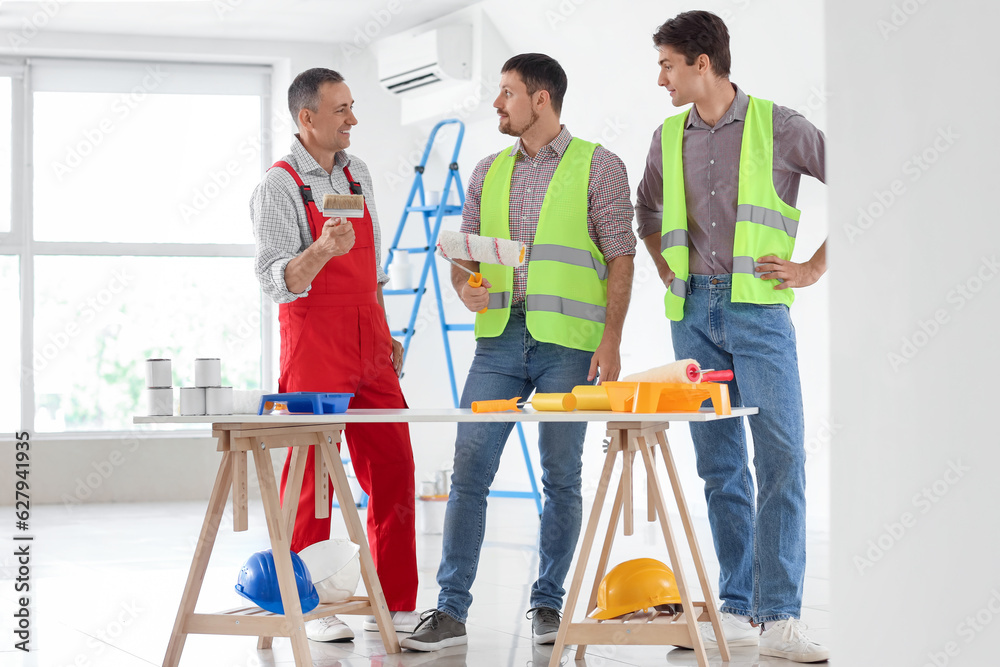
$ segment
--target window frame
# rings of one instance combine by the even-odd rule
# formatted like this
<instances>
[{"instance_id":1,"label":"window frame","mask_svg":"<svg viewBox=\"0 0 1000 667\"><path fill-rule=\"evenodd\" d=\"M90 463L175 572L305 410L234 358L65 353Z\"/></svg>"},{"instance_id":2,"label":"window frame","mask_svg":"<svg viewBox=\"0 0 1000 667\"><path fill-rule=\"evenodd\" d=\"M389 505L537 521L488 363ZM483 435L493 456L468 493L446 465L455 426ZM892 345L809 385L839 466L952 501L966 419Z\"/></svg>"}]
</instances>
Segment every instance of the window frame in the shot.
<instances>
[{"instance_id":1,"label":"window frame","mask_svg":"<svg viewBox=\"0 0 1000 667\"><path fill-rule=\"evenodd\" d=\"M0 255L17 256L19 260L20 408L20 430L29 432L38 440L98 439L119 440L124 437L151 438L204 438L209 428L185 430L153 430L146 427L134 427L122 430L67 431L35 433L36 400L34 374L30 371L34 354L35 283L34 268L36 256L91 256L254 257L255 244L125 242L121 243L75 241L35 241L33 211L33 94L32 75L35 68L48 66L56 61L65 62L67 58L0 58L0 77L11 77L11 228L9 232L0 232ZM245 65L262 76L260 96L261 139L260 148L260 177L270 166L273 133L270 126L272 115L271 85L274 75L273 66L256 63L217 63L184 61L184 66L196 65L210 75L213 69L231 69L234 64ZM263 388L276 386L274 359L273 303L260 291L260 381ZM173 65L177 61L122 58L107 58L100 60L131 65ZM13 434L3 433L0 441L12 440Z\"/></svg>"}]
</instances>

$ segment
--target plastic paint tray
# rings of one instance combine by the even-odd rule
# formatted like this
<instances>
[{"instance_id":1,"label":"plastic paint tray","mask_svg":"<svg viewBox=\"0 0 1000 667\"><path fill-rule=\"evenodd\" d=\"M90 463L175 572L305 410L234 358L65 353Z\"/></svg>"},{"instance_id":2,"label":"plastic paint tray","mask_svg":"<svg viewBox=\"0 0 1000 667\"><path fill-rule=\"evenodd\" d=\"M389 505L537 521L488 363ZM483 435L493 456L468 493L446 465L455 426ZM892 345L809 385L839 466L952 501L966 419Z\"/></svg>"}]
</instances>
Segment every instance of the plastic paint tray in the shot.
<instances>
[{"instance_id":1,"label":"plastic paint tray","mask_svg":"<svg viewBox=\"0 0 1000 667\"><path fill-rule=\"evenodd\" d=\"M258 416L273 410L285 410L290 413L301 414L327 414L342 413L347 411L350 399L355 394L351 393L292 392L287 393L268 394L261 397L258 412Z\"/></svg>"},{"instance_id":2,"label":"plastic paint tray","mask_svg":"<svg viewBox=\"0 0 1000 667\"><path fill-rule=\"evenodd\" d=\"M698 412L704 400L711 398L714 412L719 415L731 415L731 407L728 386L722 383L706 382L696 384L680 383L628 382L602 382L608 394L612 411L640 413Z\"/></svg>"}]
</instances>

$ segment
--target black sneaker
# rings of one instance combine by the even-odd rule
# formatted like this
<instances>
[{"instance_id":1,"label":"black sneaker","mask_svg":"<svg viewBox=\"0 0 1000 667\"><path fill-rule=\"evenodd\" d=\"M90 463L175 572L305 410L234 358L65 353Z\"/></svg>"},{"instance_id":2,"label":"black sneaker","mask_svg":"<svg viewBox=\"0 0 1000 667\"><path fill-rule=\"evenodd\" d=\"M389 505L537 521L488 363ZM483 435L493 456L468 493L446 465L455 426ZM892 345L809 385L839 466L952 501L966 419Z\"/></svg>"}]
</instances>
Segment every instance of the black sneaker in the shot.
<instances>
[{"instance_id":1,"label":"black sneaker","mask_svg":"<svg viewBox=\"0 0 1000 667\"><path fill-rule=\"evenodd\" d=\"M435 609L426 611L421 614L421 620L411 635L400 642L402 648L417 651L434 651L453 646L468 644L465 624L458 621L445 612Z\"/></svg>"},{"instance_id":2,"label":"black sneaker","mask_svg":"<svg viewBox=\"0 0 1000 667\"><path fill-rule=\"evenodd\" d=\"M559 611L555 609L546 607L538 607L530 609L525 616L532 619L532 630L533 640L535 644L553 644L557 636L561 620L561 616Z\"/></svg>"}]
</instances>

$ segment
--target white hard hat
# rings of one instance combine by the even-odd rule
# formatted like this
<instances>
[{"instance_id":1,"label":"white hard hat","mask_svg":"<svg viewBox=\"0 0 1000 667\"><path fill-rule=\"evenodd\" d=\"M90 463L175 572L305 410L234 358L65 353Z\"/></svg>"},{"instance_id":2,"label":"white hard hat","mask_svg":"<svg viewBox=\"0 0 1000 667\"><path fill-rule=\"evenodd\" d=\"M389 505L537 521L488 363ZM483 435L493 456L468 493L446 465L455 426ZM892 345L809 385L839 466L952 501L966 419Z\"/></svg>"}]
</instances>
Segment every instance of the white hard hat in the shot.
<instances>
[{"instance_id":1,"label":"white hard hat","mask_svg":"<svg viewBox=\"0 0 1000 667\"><path fill-rule=\"evenodd\" d=\"M332 603L344 601L355 594L360 578L359 546L348 539L331 539L315 543L299 552L300 558L305 562L317 591L320 603Z\"/></svg>"}]
</instances>

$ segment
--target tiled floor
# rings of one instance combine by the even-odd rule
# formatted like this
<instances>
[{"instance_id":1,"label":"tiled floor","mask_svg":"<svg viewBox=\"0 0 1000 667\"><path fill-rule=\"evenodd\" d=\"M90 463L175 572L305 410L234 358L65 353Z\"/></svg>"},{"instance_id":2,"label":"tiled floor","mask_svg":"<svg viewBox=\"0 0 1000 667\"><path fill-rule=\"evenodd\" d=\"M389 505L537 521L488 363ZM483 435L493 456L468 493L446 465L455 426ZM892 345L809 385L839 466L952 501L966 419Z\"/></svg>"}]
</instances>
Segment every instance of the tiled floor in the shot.
<instances>
[{"instance_id":1,"label":"tiled floor","mask_svg":"<svg viewBox=\"0 0 1000 667\"><path fill-rule=\"evenodd\" d=\"M31 578L32 654L13 650L9 624L15 605L12 581L17 569L6 544L0 574L0 613L3 636L0 657L2 667L149 667L162 661L205 508L197 503L47 506L34 508ZM491 501L487 534L468 625L469 645L434 653L386 655L378 634L361 632L361 617L346 617L358 636L354 642L334 644L310 643L316 667L426 666L430 667L547 666L552 647L533 647L529 621L525 620L530 585L537 570L535 506L524 500L498 499ZM251 503L249 532L231 533L231 516L225 516L197 610L206 612L235 607L243 601L232 590L240 565L250 553L269 545L260 507ZM190 635L181 662L182 667L289 667L294 664L288 640L277 637L272 650L257 652L253 638ZM815 639L829 645L828 535L810 532L803 618ZM577 665L620 667L626 665L696 665L692 652L662 647L594 646ZM435 575L440 555L441 535L418 534L418 559L420 570L419 608L433 607L437 593ZM637 519L635 536L617 539L611 563L643 555L668 560L656 526ZM758 658L756 649L733 649L732 666L793 664L780 659ZM695 521L714 589L718 584L707 521ZM723 664L717 651L708 652L712 665ZM562 664L573 664L572 651L567 650ZM334 537L346 534L334 520ZM693 579L693 564L687 561L684 571Z\"/></svg>"}]
</instances>

